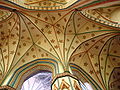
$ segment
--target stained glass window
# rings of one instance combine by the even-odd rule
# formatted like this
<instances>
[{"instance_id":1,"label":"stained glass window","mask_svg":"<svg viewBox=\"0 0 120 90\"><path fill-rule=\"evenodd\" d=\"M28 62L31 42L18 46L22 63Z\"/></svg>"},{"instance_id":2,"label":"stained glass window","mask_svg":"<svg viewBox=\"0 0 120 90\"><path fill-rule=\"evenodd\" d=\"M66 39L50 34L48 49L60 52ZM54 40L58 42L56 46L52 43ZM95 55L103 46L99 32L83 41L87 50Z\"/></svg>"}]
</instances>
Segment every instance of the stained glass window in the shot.
<instances>
[{"instance_id":1,"label":"stained glass window","mask_svg":"<svg viewBox=\"0 0 120 90\"><path fill-rule=\"evenodd\" d=\"M92 86L88 83L87 82L83 84L87 87L87 90L93 90Z\"/></svg>"},{"instance_id":2,"label":"stained glass window","mask_svg":"<svg viewBox=\"0 0 120 90\"><path fill-rule=\"evenodd\" d=\"M79 83L80 81L80 85L82 89L83 90L93 90L92 86L87 82L86 82L83 84L80 80Z\"/></svg>"},{"instance_id":3,"label":"stained glass window","mask_svg":"<svg viewBox=\"0 0 120 90\"><path fill-rule=\"evenodd\" d=\"M22 86L21 90L51 90L51 83L52 77L52 73L48 72L41 72L31 77L26 80L25 81Z\"/></svg>"}]
</instances>

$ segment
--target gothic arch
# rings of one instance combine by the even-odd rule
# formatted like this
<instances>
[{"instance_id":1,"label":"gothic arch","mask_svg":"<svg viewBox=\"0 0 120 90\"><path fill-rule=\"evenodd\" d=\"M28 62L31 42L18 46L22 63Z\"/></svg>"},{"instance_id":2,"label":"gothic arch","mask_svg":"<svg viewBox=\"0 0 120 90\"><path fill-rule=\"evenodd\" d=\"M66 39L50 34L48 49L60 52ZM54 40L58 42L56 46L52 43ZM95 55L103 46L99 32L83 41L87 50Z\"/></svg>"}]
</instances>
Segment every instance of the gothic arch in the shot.
<instances>
[{"instance_id":1,"label":"gothic arch","mask_svg":"<svg viewBox=\"0 0 120 90\"><path fill-rule=\"evenodd\" d=\"M35 60L24 65L16 70L10 79L8 83L8 85L17 89L17 90L21 90L20 89L22 85L25 80L33 75L34 75L40 72L41 71L45 71L52 72L52 76L53 76L58 73L59 73L59 69L58 71L56 70L60 67L58 67L58 62L52 59L39 59Z\"/></svg>"}]
</instances>

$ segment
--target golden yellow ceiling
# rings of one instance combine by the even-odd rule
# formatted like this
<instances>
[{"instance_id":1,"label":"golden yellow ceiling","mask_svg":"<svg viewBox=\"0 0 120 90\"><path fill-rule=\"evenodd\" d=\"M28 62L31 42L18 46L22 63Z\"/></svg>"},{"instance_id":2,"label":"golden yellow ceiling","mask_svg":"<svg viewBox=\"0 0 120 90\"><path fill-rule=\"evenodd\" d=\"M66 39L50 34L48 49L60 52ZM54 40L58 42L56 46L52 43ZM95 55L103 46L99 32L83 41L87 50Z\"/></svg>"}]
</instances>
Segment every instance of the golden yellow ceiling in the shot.
<instances>
[{"instance_id":1,"label":"golden yellow ceiling","mask_svg":"<svg viewBox=\"0 0 120 90\"><path fill-rule=\"evenodd\" d=\"M77 2L79 0L72 0L74 1L68 0L7 0L9 1L16 4L20 5L22 7L29 9L45 10L49 10L62 9L66 8Z\"/></svg>"},{"instance_id":2,"label":"golden yellow ceiling","mask_svg":"<svg viewBox=\"0 0 120 90\"><path fill-rule=\"evenodd\" d=\"M99 86L103 90L108 89L110 85L109 81L113 71L116 67L120 67L120 62L119 58L120 52L119 48L120 46L120 28L119 22L115 21L111 18L116 15L113 12L119 8L119 6L109 7L90 9L93 4L95 8L98 3L98 6L105 4L105 2L95 3L95 2L89 6L83 6L76 9L74 8L69 8L64 10L48 11L33 11L21 8L18 6L6 1L2 1L0 5L2 6L0 10L0 17L2 21L0 21L0 80L2 86L6 77L11 75L20 67L34 60L42 58L46 59L49 58L55 60L61 64L64 70L68 70L69 64L74 64L78 66L88 74ZM8 0L21 5L23 4L26 5L30 4L31 6L38 5L40 6L40 3L44 4L45 1L47 4L50 2L64 5L70 2L70 0L67 1L63 0L56 0L58 1L50 0L28 0L24 1L14 0ZM112 2L107 2L106 2L108 6ZM83 2L85 0L80 0L82 1L77 3ZM2 17L7 16L4 18ZM88 5L88 3L85 4ZM93 1L95 0L90 0Z\"/></svg>"},{"instance_id":3,"label":"golden yellow ceiling","mask_svg":"<svg viewBox=\"0 0 120 90\"><path fill-rule=\"evenodd\" d=\"M8 17L10 17L8 16L12 13L11 12L4 10L0 10L0 21L2 21L6 19Z\"/></svg>"}]
</instances>

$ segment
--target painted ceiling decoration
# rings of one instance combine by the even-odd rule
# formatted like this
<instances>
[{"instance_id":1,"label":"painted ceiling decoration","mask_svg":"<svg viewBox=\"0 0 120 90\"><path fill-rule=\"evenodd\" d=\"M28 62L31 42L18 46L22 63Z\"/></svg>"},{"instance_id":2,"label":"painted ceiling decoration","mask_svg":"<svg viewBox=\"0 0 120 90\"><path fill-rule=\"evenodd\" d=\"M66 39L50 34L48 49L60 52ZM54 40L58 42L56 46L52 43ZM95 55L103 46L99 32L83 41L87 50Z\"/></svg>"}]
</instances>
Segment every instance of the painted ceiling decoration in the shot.
<instances>
[{"instance_id":1,"label":"painted ceiling decoration","mask_svg":"<svg viewBox=\"0 0 120 90\"><path fill-rule=\"evenodd\" d=\"M2 21L9 17L11 14L11 12L4 10L0 10L0 21Z\"/></svg>"},{"instance_id":2,"label":"painted ceiling decoration","mask_svg":"<svg viewBox=\"0 0 120 90\"><path fill-rule=\"evenodd\" d=\"M112 26L116 27L120 27L119 22L120 24L120 22L115 19L116 18L118 19L119 21L118 17L116 17L118 15L115 15L117 11L118 13L120 8L119 6L113 6L115 7L101 8L97 9L87 10L82 11L83 15L84 15L89 18L98 22L106 24Z\"/></svg>"},{"instance_id":3,"label":"painted ceiling decoration","mask_svg":"<svg viewBox=\"0 0 120 90\"><path fill-rule=\"evenodd\" d=\"M24 79L28 76L24 73L26 72L30 73L36 68L36 70L43 70L41 69L49 70L53 73L53 77L60 73L68 72L74 75L79 79L82 78L81 81L84 85L85 82L89 82L94 89L96 88L102 90L114 90L120 86L119 81L119 77L114 74L119 73L119 69L115 69L120 67L120 49L119 51L120 45L120 17L119 19L120 11L120 6L115 4L120 3L120 0L59 0L1 0L0 3L0 85L2 86L7 85L11 86L15 88L19 88L18 81L23 80L22 76L26 75Z\"/></svg>"},{"instance_id":4,"label":"painted ceiling decoration","mask_svg":"<svg viewBox=\"0 0 120 90\"><path fill-rule=\"evenodd\" d=\"M61 9L65 8L73 4L74 3L79 1L80 0L75 0L71 2L71 0L21 0L23 1L19 0L7 0L12 3L18 4L18 5L28 9L33 9L44 10L48 10Z\"/></svg>"},{"instance_id":5,"label":"painted ceiling decoration","mask_svg":"<svg viewBox=\"0 0 120 90\"><path fill-rule=\"evenodd\" d=\"M78 8L83 8L81 9L86 8L94 8L98 7L97 8L102 6L103 8L105 4L105 6L109 6L111 5L120 3L120 1L118 0L113 0L115 1L111 0L21 0L23 1L19 0L5 0L7 2L3 2L5 1L3 0L1 0L2 3L0 4L7 5L8 7L8 3L11 7L12 5L12 8L15 8L14 4L15 5L18 7L20 7L19 9L22 7L23 8L31 10L37 10L48 11L59 10L70 9L75 8L73 9Z\"/></svg>"}]
</instances>

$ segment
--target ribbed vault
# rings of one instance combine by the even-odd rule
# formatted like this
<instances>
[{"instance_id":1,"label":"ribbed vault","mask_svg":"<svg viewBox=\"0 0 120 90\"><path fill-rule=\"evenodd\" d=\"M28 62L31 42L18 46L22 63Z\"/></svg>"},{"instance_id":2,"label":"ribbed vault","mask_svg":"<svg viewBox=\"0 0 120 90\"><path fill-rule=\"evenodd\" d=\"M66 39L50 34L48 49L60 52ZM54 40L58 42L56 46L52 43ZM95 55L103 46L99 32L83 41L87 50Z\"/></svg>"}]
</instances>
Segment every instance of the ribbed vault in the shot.
<instances>
[{"instance_id":1,"label":"ribbed vault","mask_svg":"<svg viewBox=\"0 0 120 90\"><path fill-rule=\"evenodd\" d=\"M69 63L74 64L81 68L84 72L85 72L98 84L101 89L101 90L105 90L108 89L112 82L110 78L111 74L116 67L120 67L120 49L119 51L120 43L120 32L119 23L115 22L110 19L110 15L114 9L119 8L119 6L103 8L103 9L99 8L97 9L81 10L80 8L76 9L71 9L60 11L61 10L55 11L28 11L20 9L16 6L15 5L13 10L12 8L13 6L7 2L7 5L4 1L6 7L8 5L7 10L2 10L6 8L5 7L0 10L0 14L2 14L1 18L3 17L3 13L2 12L6 13L10 13L0 22L0 81L1 85L3 84L7 77L12 75L16 70L18 68L34 60L42 58L47 59L51 59L55 60L61 64L64 71L69 71ZM50 2L55 2L51 0L50 0ZM2 1L2 5L4 5L3 3ZM13 0L16 1L18 0ZM42 0L40 1L43 2ZM65 1L68 2L70 1Z\"/></svg>"}]
</instances>

